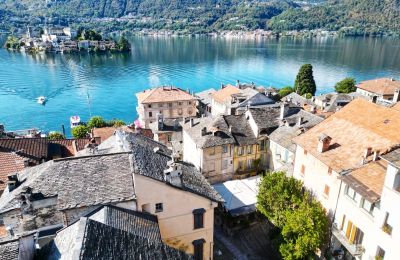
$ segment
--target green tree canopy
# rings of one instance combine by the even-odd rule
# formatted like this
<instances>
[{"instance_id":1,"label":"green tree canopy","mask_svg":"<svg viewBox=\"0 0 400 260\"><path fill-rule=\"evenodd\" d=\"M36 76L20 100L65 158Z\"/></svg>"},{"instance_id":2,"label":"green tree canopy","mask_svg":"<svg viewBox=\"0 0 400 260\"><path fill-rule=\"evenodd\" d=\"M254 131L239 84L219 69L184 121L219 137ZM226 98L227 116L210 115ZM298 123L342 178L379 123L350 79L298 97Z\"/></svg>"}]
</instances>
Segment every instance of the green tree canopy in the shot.
<instances>
[{"instance_id":1,"label":"green tree canopy","mask_svg":"<svg viewBox=\"0 0 400 260\"><path fill-rule=\"evenodd\" d=\"M108 127L109 126L116 127L120 127L126 125L126 123L122 120L118 119L114 119L107 122Z\"/></svg>"},{"instance_id":2,"label":"green tree canopy","mask_svg":"<svg viewBox=\"0 0 400 260\"><path fill-rule=\"evenodd\" d=\"M337 83L336 82L335 89L337 93L348 93L355 92L356 90L356 82L354 78L348 78L350 77L346 78Z\"/></svg>"},{"instance_id":3,"label":"green tree canopy","mask_svg":"<svg viewBox=\"0 0 400 260\"><path fill-rule=\"evenodd\" d=\"M129 42L125 37L121 36L117 44L117 48L121 51L129 51L131 47L131 46Z\"/></svg>"},{"instance_id":4,"label":"green tree canopy","mask_svg":"<svg viewBox=\"0 0 400 260\"><path fill-rule=\"evenodd\" d=\"M257 209L264 215L280 230L281 236L279 250L284 259L296 260L305 259L312 256L317 249L321 249L327 244L329 231L329 221L324 209L319 202L315 201L308 192L302 190L302 182L291 177L286 177L284 172L267 173L263 178L259 186L259 192L257 196Z\"/></svg>"},{"instance_id":5,"label":"green tree canopy","mask_svg":"<svg viewBox=\"0 0 400 260\"><path fill-rule=\"evenodd\" d=\"M313 68L311 64L304 64L300 68L295 81L294 88L296 92L300 95L303 95L307 93L312 93L310 94L315 95L316 90L316 86L313 75Z\"/></svg>"},{"instance_id":6,"label":"green tree canopy","mask_svg":"<svg viewBox=\"0 0 400 260\"><path fill-rule=\"evenodd\" d=\"M303 198L302 191L302 183L293 178L287 178L284 172L277 172L268 174L262 178L262 181L259 186L259 192L257 196L257 209L268 218L273 224L281 229L286 221L286 215L285 211L292 209L300 204Z\"/></svg>"},{"instance_id":7,"label":"green tree canopy","mask_svg":"<svg viewBox=\"0 0 400 260\"><path fill-rule=\"evenodd\" d=\"M83 138L87 137L90 129L87 126L83 125L79 125L79 126L72 128L71 131L74 138Z\"/></svg>"},{"instance_id":8,"label":"green tree canopy","mask_svg":"<svg viewBox=\"0 0 400 260\"><path fill-rule=\"evenodd\" d=\"M58 140L65 139L64 135L59 132L50 132L48 136L48 139L53 140Z\"/></svg>"},{"instance_id":9,"label":"green tree canopy","mask_svg":"<svg viewBox=\"0 0 400 260\"><path fill-rule=\"evenodd\" d=\"M290 94L290 93L294 92L294 89L292 87L288 86L281 88L278 93L280 97L281 98L282 98Z\"/></svg>"},{"instance_id":10,"label":"green tree canopy","mask_svg":"<svg viewBox=\"0 0 400 260\"><path fill-rule=\"evenodd\" d=\"M105 120L100 116L94 116L90 118L87 124L87 125L90 129L93 128L99 128L107 126L107 124Z\"/></svg>"},{"instance_id":11,"label":"green tree canopy","mask_svg":"<svg viewBox=\"0 0 400 260\"><path fill-rule=\"evenodd\" d=\"M90 40L97 41L95 40L99 41L103 39L102 38L101 34L98 33L94 30L83 30L82 33L81 37L85 39L86 40Z\"/></svg>"}]
</instances>

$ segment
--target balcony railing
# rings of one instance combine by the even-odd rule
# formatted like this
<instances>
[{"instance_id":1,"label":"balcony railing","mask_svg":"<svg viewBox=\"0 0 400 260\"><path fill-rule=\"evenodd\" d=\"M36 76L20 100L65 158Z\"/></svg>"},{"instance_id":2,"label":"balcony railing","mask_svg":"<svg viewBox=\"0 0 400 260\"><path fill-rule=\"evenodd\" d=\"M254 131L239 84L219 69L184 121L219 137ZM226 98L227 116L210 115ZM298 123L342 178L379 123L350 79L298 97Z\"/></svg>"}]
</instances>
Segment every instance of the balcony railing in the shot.
<instances>
[{"instance_id":1,"label":"balcony railing","mask_svg":"<svg viewBox=\"0 0 400 260\"><path fill-rule=\"evenodd\" d=\"M333 226L332 231L332 233L341 244L348 250L351 255L356 256L362 255L364 249L362 246L362 245L350 243L350 242L342 231L337 227L336 222Z\"/></svg>"}]
</instances>

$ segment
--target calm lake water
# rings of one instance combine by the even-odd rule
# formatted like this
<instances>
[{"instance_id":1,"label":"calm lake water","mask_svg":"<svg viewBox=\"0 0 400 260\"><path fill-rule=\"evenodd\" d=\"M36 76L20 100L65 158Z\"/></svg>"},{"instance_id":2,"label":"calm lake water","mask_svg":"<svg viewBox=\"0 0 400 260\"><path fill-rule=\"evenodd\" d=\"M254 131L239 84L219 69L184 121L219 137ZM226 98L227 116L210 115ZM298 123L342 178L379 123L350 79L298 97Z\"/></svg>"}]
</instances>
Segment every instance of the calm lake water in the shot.
<instances>
[{"instance_id":1,"label":"calm lake water","mask_svg":"<svg viewBox=\"0 0 400 260\"><path fill-rule=\"evenodd\" d=\"M400 40L375 38L330 38L297 40L293 39L269 40L252 40L201 38L167 38L135 37L130 40L133 47L130 54L105 54L99 55L77 54L51 54L29 55L0 49L0 123L4 123L8 130L24 129L34 127L44 130L61 130L61 124L65 125L69 134L69 116L80 115L83 120L87 120L90 114L87 95L89 92L92 115L100 115L107 119L119 118L131 123L136 117L136 99L134 94L147 88L164 84L199 91L212 87L217 88L223 83L234 83L238 79L243 82L254 82L260 85L280 87L293 84L295 77L300 66L305 63L311 63L314 67L314 75L318 88L318 93L331 92L336 82L348 76L356 78L358 81L378 77L391 77L400 79ZM49 99L45 106L37 104L35 98L43 95Z\"/></svg>"}]
</instances>

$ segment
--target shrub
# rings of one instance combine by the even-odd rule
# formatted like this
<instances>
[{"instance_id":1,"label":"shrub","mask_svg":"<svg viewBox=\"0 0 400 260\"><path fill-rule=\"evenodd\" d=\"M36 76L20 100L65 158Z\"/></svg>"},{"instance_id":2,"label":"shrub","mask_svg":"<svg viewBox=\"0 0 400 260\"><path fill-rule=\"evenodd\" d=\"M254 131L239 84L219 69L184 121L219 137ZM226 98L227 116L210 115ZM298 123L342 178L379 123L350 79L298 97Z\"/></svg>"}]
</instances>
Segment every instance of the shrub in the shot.
<instances>
[{"instance_id":1,"label":"shrub","mask_svg":"<svg viewBox=\"0 0 400 260\"><path fill-rule=\"evenodd\" d=\"M74 138L83 138L87 137L90 129L86 126L84 125L80 125L76 127L71 129L72 134Z\"/></svg>"},{"instance_id":2,"label":"shrub","mask_svg":"<svg viewBox=\"0 0 400 260\"><path fill-rule=\"evenodd\" d=\"M107 124L106 122L102 117L98 116L95 116L91 117L87 124L87 125L90 129L95 128L99 128L107 126Z\"/></svg>"},{"instance_id":3,"label":"shrub","mask_svg":"<svg viewBox=\"0 0 400 260\"><path fill-rule=\"evenodd\" d=\"M58 132L50 132L48 136L48 139L53 140L58 140L65 139L64 135Z\"/></svg>"}]
</instances>

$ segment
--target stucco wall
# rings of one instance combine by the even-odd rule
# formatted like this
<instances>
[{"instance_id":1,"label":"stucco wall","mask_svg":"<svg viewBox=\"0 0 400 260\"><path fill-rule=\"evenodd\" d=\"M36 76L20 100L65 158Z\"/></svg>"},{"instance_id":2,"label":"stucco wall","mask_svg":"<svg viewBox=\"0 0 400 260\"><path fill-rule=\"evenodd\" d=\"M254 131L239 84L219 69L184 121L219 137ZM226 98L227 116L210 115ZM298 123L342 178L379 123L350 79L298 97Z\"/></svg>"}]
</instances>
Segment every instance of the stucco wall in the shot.
<instances>
[{"instance_id":1,"label":"stucco wall","mask_svg":"<svg viewBox=\"0 0 400 260\"><path fill-rule=\"evenodd\" d=\"M210 202L210 200L195 194L177 189L166 184L140 175L135 175L135 183L137 198L138 210L141 211L143 205L147 204L150 213L157 215L159 223L162 239L168 244L176 248L181 249L189 253L193 254L193 248L192 241L199 239L203 239L206 241L204 245L204 259L208 259L212 258L213 233L214 209L218 204ZM207 211L204 214L204 228L198 229L194 229L193 209L203 208ZM155 212L155 203L163 203L163 212Z\"/></svg>"}]
</instances>

